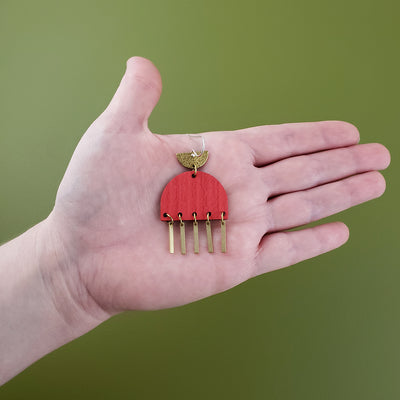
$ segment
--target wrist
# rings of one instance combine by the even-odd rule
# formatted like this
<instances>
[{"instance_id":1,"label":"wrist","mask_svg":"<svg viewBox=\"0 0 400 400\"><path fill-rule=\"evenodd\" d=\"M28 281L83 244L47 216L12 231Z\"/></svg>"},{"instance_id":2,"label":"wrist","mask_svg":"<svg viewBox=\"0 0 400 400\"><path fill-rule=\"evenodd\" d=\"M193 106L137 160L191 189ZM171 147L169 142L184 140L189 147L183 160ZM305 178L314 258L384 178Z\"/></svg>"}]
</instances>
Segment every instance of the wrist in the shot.
<instances>
[{"instance_id":1,"label":"wrist","mask_svg":"<svg viewBox=\"0 0 400 400\"><path fill-rule=\"evenodd\" d=\"M8 380L37 360L53 350L91 330L109 317L107 313L93 306L85 309L79 299L85 299L89 305L84 289L78 278L79 274L75 268L63 254L62 247L52 226L51 219L46 219L0 248L0 385Z\"/></svg>"},{"instance_id":2,"label":"wrist","mask_svg":"<svg viewBox=\"0 0 400 400\"><path fill-rule=\"evenodd\" d=\"M47 301L52 304L60 319L65 322L71 334L79 336L93 328L108 319L111 315L99 306L91 295L81 278L81 267L78 249L73 249L65 247L65 241L61 234L53 218L53 213L50 216L39 224L36 238L37 260L38 270L46 293Z\"/></svg>"}]
</instances>

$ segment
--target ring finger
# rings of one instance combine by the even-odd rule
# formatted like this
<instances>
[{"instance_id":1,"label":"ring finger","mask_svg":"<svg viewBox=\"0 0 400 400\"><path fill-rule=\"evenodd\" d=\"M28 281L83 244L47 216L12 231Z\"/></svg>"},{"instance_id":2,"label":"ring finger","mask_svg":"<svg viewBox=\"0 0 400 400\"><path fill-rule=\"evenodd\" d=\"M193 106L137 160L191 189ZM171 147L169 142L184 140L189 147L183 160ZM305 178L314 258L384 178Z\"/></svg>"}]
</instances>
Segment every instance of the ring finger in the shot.
<instances>
[{"instance_id":1,"label":"ring finger","mask_svg":"<svg viewBox=\"0 0 400 400\"><path fill-rule=\"evenodd\" d=\"M361 174L314 188L287 194L276 197L267 202L270 224L267 232L271 232L289 229L310 223L339 212L356 205L380 196L385 191L385 181L383 177L379 172L374 171Z\"/></svg>"}]
</instances>

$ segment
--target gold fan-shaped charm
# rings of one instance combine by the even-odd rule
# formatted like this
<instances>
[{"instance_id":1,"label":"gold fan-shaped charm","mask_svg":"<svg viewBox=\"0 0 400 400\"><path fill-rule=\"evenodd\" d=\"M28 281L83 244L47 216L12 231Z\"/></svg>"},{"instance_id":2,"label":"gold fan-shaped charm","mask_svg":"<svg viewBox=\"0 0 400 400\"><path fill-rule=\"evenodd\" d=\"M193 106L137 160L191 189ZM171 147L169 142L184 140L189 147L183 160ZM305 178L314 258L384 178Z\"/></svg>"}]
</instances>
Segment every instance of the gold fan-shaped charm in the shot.
<instances>
[{"instance_id":1,"label":"gold fan-shaped charm","mask_svg":"<svg viewBox=\"0 0 400 400\"><path fill-rule=\"evenodd\" d=\"M208 159L208 151L204 151L199 155L197 155L197 154L193 152L189 153L177 153L176 155L179 162L185 167L189 169L196 169L196 170L203 166L207 161Z\"/></svg>"}]
</instances>

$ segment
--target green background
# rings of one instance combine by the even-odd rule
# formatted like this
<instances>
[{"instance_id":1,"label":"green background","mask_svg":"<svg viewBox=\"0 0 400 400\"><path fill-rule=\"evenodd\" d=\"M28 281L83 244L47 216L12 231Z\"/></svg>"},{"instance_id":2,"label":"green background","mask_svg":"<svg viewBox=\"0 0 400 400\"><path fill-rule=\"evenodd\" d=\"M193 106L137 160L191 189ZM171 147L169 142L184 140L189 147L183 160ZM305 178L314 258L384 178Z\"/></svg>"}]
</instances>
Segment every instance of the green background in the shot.
<instances>
[{"instance_id":1,"label":"green background","mask_svg":"<svg viewBox=\"0 0 400 400\"><path fill-rule=\"evenodd\" d=\"M337 0L223 1L213 0L71 1L65 2L0 0L0 242L7 241L46 217L53 206L56 191L72 153L83 132L108 104L124 71L127 58L137 54L151 59L161 72L164 92L150 120L150 129L159 133L179 133L237 129L261 124L338 119L352 122L360 129L362 142L383 142L392 152L392 165L384 174L389 184L385 196L329 219L342 220L350 226L351 238L345 246L329 254L250 280L227 292L180 308L155 312L126 313L113 318L96 329L42 359L0 389L0 399L295 399L400 399L400 324L398 311L400 302L398 248L398 173L400 65L400 6L398 0Z\"/></svg>"}]
</instances>

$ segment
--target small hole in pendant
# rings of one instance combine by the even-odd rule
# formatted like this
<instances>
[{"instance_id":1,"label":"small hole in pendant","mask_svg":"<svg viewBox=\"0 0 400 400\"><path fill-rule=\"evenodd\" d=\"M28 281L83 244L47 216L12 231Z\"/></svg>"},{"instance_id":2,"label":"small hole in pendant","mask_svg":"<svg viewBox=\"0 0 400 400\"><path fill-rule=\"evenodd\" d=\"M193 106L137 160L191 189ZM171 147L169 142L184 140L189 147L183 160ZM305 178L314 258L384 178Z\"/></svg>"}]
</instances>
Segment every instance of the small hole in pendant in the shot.
<instances>
[{"instance_id":1,"label":"small hole in pendant","mask_svg":"<svg viewBox=\"0 0 400 400\"><path fill-rule=\"evenodd\" d=\"M168 217L167 213L165 213L164 212L163 217Z\"/></svg>"},{"instance_id":2,"label":"small hole in pendant","mask_svg":"<svg viewBox=\"0 0 400 400\"><path fill-rule=\"evenodd\" d=\"M192 175L192 178L196 178L196 174L194 172Z\"/></svg>"}]
</instances>

